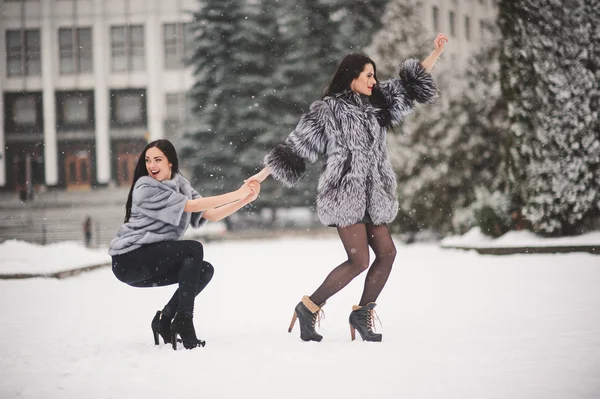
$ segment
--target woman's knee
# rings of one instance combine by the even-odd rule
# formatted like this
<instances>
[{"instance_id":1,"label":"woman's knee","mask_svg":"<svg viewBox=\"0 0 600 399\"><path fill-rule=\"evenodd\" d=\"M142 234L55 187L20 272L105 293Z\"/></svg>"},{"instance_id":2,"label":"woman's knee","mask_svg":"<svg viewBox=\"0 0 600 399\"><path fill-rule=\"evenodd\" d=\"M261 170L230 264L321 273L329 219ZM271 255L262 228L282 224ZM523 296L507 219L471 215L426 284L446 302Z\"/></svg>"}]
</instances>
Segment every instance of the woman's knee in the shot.
<instances>
[{"instance_id":1,"label":"woman's knee","mask_svg":"<svg viewBox=\"0 0 600 399\"><path fill-rule=\"evenodd\" d=\"M396 257L397 251L395 246L393 243L381 250L376 255L378 260L382 260L387 262L388 263L393 264L394 261Z\"/></svg>"},{"instance_id":2,"label":"woman's knee","mask_svg":"<svg viewBox=\"0 0 600 399\"><path fill-rule=\"evenodd\" d=\"M203 261L201 269L201 278L207 282L211 280L214 274L214 267L209 262Z\"/></svg>"},{"instance_id":3,"label":"woman's knee","mask_svg":"<svg viewBox=\"0 0 600 399\"><path fill-rule=\"evenodd\" d=\"M369 265L369 253L368 252L364 253L356 253L349 257L348 261L350 264L356 275L358 275L368 269Z\"/></svg>"},{"instance_id":4,"label":"woman's knee","mask_svg":"<svg viewBox=\"0 0 600 399\"><path fill-rule=\"evenodd\" d=\"M204 253L203 244L198 241L188 240L190 241L186 241L186 244L187 248L185 249L186 253L186 256L193 259L197 262L199 263L203 261L203 257Z\"/></svg>"}]
</instances>

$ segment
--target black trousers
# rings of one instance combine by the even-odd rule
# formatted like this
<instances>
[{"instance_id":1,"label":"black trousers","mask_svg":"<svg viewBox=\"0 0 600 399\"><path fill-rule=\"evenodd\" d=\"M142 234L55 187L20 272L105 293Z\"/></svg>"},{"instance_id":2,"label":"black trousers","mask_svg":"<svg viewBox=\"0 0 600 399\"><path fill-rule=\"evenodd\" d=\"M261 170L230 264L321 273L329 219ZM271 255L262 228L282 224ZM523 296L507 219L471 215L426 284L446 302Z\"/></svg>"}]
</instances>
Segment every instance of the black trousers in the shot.
<instances>
[{"instance_id":1,"label":"black trousers","mask_svg":"<svg viewBox=\"0 0 600 399\"><path fill-rule=\"evenodd\" d=\"M184 240L180 241L167 241L143 246L137 249L121 255L112 256L112 271L120 281L135 287L153 287L180 284L171 299L163 309L163 313L172 316L177 312L193 313L195 297L203 290L213 277L214 269L211 264L203 260L203 247L201 243L196 241Z\"/></svg>"}]
</instances>

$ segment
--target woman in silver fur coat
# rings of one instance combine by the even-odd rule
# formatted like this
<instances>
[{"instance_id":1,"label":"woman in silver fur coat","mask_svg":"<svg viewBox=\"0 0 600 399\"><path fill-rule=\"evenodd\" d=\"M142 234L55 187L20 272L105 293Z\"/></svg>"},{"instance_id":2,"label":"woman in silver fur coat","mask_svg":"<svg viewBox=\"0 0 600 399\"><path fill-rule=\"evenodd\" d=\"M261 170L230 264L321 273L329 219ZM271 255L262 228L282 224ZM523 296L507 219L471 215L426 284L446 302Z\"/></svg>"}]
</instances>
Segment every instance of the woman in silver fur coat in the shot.
<instances>
[{"instance_id":1,"label":"woman in silver fur coat","mask_svg":"<svg viewBox=\"0 0 600 399\"><path fill-rule=\"evenodd\" d=\"M373 331L373 323L375 303L389 276L397 252L386 223L393 222L398 210L396 177L390 162L386 141L386 130L401 123L417 103L432 103L438 93L430 72L449 39L442 33L435 38L433 51L422 63L413 58L403 62L397 78L381 82L377 82L375 62L363 55L355 54L347 55L340 64L322 99L314 102L284 143L276 147L265 156L263 170L249 179L261 182L270 175L287 186L294 186L303 175L306 161L313 163L321 156L324 160L324 168L319 178L316 201L317 214L323 224L336 227L347 254L348 259L331 271L319 288L311 296L304 296L295 309L289 331L293 328L295 321L299 319L302 341L321 341L322 336L315 331L315 324L319 318L321 308L329 298L343 288L354 278L368 269L363 293L358 305L353 306L349 318L352 340L357 329L363 340L380 342L383 336ZM369 246L373 249L375 260L369 268Z\"/></svg>"}]
</instances>

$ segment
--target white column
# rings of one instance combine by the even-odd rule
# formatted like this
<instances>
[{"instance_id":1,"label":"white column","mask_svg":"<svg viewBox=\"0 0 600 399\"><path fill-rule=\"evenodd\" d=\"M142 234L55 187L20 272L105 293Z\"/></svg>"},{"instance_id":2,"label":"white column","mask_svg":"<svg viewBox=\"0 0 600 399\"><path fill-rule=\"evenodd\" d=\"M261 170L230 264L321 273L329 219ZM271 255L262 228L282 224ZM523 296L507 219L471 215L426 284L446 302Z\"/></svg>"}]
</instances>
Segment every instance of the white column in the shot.
<instances>
[{"instance_id":1,"label":"white column","mask_svg":"<svg viewBox=\"0 0 600 399\"><path fill-rule=\"evenodd\" d=\"M58 36L53 26L52 13L52 0L45 0L41 2L42 4L42 22L40 36L41 43L42 71L43 101L44 154L45 174L45 181L46 185L53 186L58 184L58 152L57 143L56 120L55 94L54 85L55 78L54 67L56 48L53 40Z\"/></svg>"},{"instance_id":2,"label":"white column","mask_svg":"<svg viewBox=\"0 0 600 399\"><path fill-rule=\"evenodd\" d=\"M6 176L7 158L5 140L4 117L4 81L6 78L6 57L5 34L2 30L0 33L0 63L2 63L2 67L0 69L0 97L0 121L0 187L6 186ZM2 13L4 5L3 2L0 6L0 13Z\"/></svg>"},{"instance_id":3,"label":"white column","mask_svg":"<svg viewBox=\"0 0 600 399\"><path fill-rule=\"evenodd\" d=\"M6 146L5 143L4 116L4 88L3 90L5 75L4 77L4 73L0 73L0 94L2 97L0 100L0 187L6 186L6 167L7 161L6 159L7 155L5 151ZM4 40L4 33L0 39L0 62L6 63ZM0 4L0 8L2 7Z\"/></svg>"},{"instance_id":4,"label":"white column","mask_svg":"<svg viewBox=\"0 0 600 399\"><path fill-rule=\"evenodd\" d=\"M145 48L146 52L145 56L148 75L147 98L147 110L149 137L150 141L164 137L163 112L164 112L164 95L161 83L161 70L163 67L162 62L156 62L163 59L162 54L164 45L161 22L159 18L159 14L160 0L152 0L148 2L148 17L145 29Z\"/></svg>"},{"instance_id":5,"label":"white column","mask_svg":"<svg viewBox=\"0 0 600 399\"><path fill-rule=\"evenodd\" d=\"M93 27L93 54L94 88L95 122L96 150L96 162L97 180L99 184L109 184L111 177L110 140L109 121L110 117L109 112L109 99L107 81L107 68L110 62L109 55L110 42L109 37L109 30L106 23L104 5L104 0L94 0L94 11L95 17Z\"/></svg>"}]
</instances>

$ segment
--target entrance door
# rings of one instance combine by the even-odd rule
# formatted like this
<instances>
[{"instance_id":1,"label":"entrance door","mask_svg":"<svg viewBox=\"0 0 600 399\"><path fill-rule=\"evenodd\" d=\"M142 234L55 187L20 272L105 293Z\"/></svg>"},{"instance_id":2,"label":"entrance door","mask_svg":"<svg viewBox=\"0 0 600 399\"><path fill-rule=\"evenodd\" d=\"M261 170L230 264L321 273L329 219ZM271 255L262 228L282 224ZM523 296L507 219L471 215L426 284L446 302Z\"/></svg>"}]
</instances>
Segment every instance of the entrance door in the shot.
<instances>
[{"instance_id":1,"label":"entrance door","mask_svg":"<svg viewBox=\"0 0 600 399\"><path fill-rule=\"evenodd\" d=\"M118 157L118 180L119 186L123 186L126 187L131 185L135 168L138 158L136 154L121 153Z\"/></svg>"},{"instance_id":2,"label":"entrance door","mask_svg":"<svg viewBox=\"0 0 600 399\"><path fill-rule=\"evenodd\" d=\"M44 182L44 170L43 159L41 155L42 151L38 148L17 147L16 154L12 157L12 181L15 189L23 200L33 198L33 195Z\"/></svg>"},{"instance_id":3,"label":"entrance door","mask_svg":"<svg viewBox=\"0 0 600 399\"><path fill-rule=\"evenodd\" d=\"M74 153L67 155L65 159L65 165L66 169L65 172L67 190L87 190L91 188L91 162L89 153L86 151L78 151Z\"/></svg>"}]
</instances>

